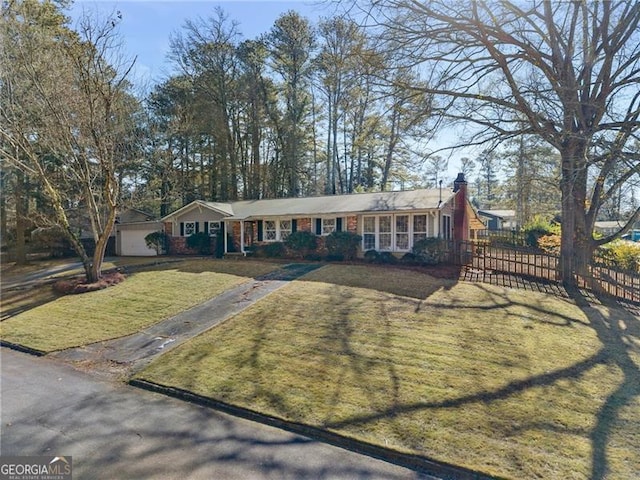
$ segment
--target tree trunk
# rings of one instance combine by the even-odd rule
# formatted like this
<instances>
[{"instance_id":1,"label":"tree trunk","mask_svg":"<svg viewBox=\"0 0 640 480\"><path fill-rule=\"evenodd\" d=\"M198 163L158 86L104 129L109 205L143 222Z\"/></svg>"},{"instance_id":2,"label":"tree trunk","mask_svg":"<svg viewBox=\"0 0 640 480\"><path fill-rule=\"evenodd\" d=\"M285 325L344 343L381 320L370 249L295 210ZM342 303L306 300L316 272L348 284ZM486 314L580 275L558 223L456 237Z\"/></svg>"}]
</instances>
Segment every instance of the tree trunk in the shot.
<instances>
[{"instance_id":1,"label":"tree trunk","mask_svg":"<svg viewBox=\"0 0 640 480\"><path fill-rule=\"evenodd\" d=\"M6 201L6 195L2 194L0 197L0 240L3 247L6 244L7 240L8 229ZM3 193L7 193L7 172L4 170L0 170L0 189Z\"/></svg>"},{"instance_id":2,"label":"tree trunk","mask_svg":"<svg viewBox=\"0 0 640 480\"><path fill-rule=\"evenodd\" d=\"M582 141L570 141L561 152L562 176L560 184L562 199L561 248L561 279L564 285L574 288L577 284L576 275L585 275L594 250L594 242L585 235L587 231L585 205L586 207L587 174L584 161L587 151L587 143Z\"/></svg>"},{"instance_id":3,"label":"tree trunk","mask_svg":"<svg viewBox=\"0 0 640 480\"><path fill-rule=\"evenodd\" d=\"M399 122L397 108L394 108L392 115L392 122L391 127L385 160L381 181L381 191L386 191L389 178L397 141L397 128Z\"/></svg>"},{"instance_id":4,"label":"tree trunk","mask_svg":"<svg viewBox=\"0 0 640 480\"><path fill-rule=\"evenodd\" d=\"M24 187L25 179L24 173L20 170L16 170L15 202L16 218L16 244L15 248L16 260L16 264L23 265L27 263L25 229L26 231L26 210L25 191Z\"/></svg>"}]
</instances>

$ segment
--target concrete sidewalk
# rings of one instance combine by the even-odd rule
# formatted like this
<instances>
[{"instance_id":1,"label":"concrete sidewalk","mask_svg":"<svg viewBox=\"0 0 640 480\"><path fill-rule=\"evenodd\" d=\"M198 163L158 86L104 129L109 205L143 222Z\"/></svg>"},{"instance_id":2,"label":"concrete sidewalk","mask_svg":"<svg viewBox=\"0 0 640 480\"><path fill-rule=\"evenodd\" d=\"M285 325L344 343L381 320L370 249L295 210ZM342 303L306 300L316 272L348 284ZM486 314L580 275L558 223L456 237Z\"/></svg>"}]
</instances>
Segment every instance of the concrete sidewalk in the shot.
<instances>
[{"instance_id":1,"label":"concrete sidewalk","mask_svg":"<svg viewBox=\"0 0 640 480\"><path fill-rule=\"evenodd\" d=\"M285 285L289 282L321 266L316 264L288 264L273 272L244 283L182 313L151 326L142 331L125 337L93 344L83 347L69 349L49 355L66 361L79 362L92 366L111 367L116 374L129 375L141 369L155 358L235 315L267 295Z\"/></svg>"},{"instance_id":2,"label":"concrete sidewalk","mask_svg":"<svg viewBox=\"0 0 640 480\"><path fill-rule=\"evenodd\" d=\"M39 283L48 282L52 282L56 280L61 276L75 270L82 269L82 263L77 261L67 263L50 267L25 274L21 278L8 281L0 280L0 287L4 290L9 290L17 288L25 289Z\"/></svg>"}]
</instances>

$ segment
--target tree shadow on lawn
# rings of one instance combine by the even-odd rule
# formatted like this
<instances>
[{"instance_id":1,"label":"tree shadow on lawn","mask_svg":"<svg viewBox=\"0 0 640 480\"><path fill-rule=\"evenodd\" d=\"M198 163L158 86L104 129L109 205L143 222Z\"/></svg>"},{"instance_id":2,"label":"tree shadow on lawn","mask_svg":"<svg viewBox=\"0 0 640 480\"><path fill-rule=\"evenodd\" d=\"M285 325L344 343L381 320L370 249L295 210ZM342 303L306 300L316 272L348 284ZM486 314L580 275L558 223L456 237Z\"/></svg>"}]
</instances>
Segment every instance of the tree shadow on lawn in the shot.
<instances>
[{"instance_id":1,"label":"tree shadow on lawn","mask_svg":"<svg viewBox=\"0 0 640 480\"><path fill-rule=\"evenodd\" d=\"M299 280L324 283L348 287L370 289L397 296L408 297L420 300L424 300L440 290L450 290L458 283L460 275L460 267L446 266L441 269L433 268L422 268L397 265L374 265L366 263L331 263L305 276Z\"/></svg>"},{"instance_id":2,"label":"tree shadow on lawn","mask_svg":"<svg viewBox=\"0 0 640 480\"><path fill-rule=\"evenodd\" d=\"M573 297L582 310L587 316L603 345L603 349L607 356L607 361L615 365L622 371L624 378L616 390L609 395L597 414L596 425L590 435L592 446L592 479L597 480L604 479L610 472L609 460L607 456L607 448L608 442L619 420L619 413L622 408L631 404L636 398L640 397L640 368L631 357L631 353L640 354L640 318L632 314L609 297L601 298L602 305L606 307L606 313L589 302L584 293L578 291L573 293Z\"/></svg>"},{"instance_id":3,"label":"tree shadow on lawn","mask_svg":"<svg viewBox=\"0 0 640 480\"><path fill-rule=\"evenodd\" d=\"M187 258L177 261L173 259L169 261L154 263L145 263L138 265L126 265L104 270L104 274L122 270L128 279L140 272L176 270L186 273L198 274L211 272L243 276L257 280L264 279L268 274L269 266L264 262L252 262L222 261L214 259L196 259ZM45 278L36 282L29 281L26 285L18 285L2 289L2 307L0 315L0 321L4 321L23 313L61 298L64 294L53 288L56 282L81 278L84 274L75 274L51 278ZM284 265L273 264L273 269L277 271L283 269ZM122 283L126 285L127 279Z\"/></svg>"},{"instance_id":4,"label":"tree shadow on lawn","mask_svg":"<svg viewBox=\"0 0 640 480\"><path fill-rule=\"evenodd\" d=\"M631 353L640 354L640 319L628 310L627 306L608 297L597 299L601 306L594 304L595 298L592 293L573 291L569 294L588 319L588 324L595 332L602 346L595 354L571 365L521 380L515 380L493 391L483 391L440 401L430 401L400 404L397 395L401 381L390 358L387 366L393 389L392 397L386 407L372 413L357 415L338 421L325 423L324 427L330 429L342 429L355 426L361 427L403 414L409 414L436 409L454 408L479 402L489 403L507 398L533 388L553 385L562 380L575 380L599 365L617 366L623 374L623 380L606 398L596 415L595 425L590 432L580 431L554 426L548 429L562 433L588 434L591 442L591 480L604 480L611 472L607 448L620 420L619 415L623 408L630 405L640 397L640 367L632 358ZM353 349L349 348L348 330L342 329L344 349L344 354L353 355ZM551 324L563 327L569 326L577 320L560 314L564 322ZM352 358L351 363L356 373L362 373L362 359ZM502 308L515 303L505 296L500 303L492 308ZM550 313L542 305L526 305L541 313ZM525 427L515 429L534 428L535 422ZM339 394L337 390L333 400L338 402ZM388 321L386 327L389 334L391 327ZM340 376L345 377L347 372L342 372Z\"/></svg>"},{"instance_id":5,"label":"tree shadow on lawn","mask_svg":"<svg viewBox=\"0 0 640 480\"><path fill-rule=\"evenodd\" d=\"M35 286L3 290L1 294L2 298L2 307L0 317L1 322L37 307L54 301L62 296L54 290L51 284L44 284Z\"/></svg>"}]
</instances>

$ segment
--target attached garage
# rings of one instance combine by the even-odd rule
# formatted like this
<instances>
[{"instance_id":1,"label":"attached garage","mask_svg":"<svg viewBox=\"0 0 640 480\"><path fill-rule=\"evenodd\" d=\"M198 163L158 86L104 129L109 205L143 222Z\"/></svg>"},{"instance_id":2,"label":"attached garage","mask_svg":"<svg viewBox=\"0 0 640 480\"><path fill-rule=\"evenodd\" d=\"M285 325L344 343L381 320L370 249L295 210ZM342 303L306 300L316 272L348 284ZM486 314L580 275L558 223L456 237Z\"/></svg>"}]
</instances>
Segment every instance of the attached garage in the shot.
<instances>
[{"instance_id":1,"label":"attached garage","mask_svg":"<svg viewBox=\"0 0 640 480\"><path fill-rule=\"evenodd\" d=\"M157 256L156 250L147 246L145 238L148 234L162 230L162 222L148 222L125 223L116 225L116 254L120 256Z\"/></svg>"}]
</instances>

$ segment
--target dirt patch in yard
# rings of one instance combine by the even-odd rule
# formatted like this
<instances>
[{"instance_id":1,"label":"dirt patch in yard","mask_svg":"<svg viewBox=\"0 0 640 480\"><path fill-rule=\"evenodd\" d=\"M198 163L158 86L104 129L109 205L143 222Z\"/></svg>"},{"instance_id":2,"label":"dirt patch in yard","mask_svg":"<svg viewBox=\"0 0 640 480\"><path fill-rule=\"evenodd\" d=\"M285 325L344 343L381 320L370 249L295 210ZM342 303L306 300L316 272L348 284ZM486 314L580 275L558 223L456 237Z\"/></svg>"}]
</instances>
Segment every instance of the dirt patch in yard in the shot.
<instances>
[{"instance_id":1,"label":"dirt patch in yard","mask_svg":"<svg viewBox=\"0 0 640 480\"><path fill-rule=\"evenodd\" d=\"M119 271L111 271L103 274L99 281L90 283L87 283L86 278L83 276L65 280L61 280L54 283L53 287L56 292L64 295L85 293L104 289L110 286L116 285L122 282L126 279L125 275Z\"/></svg>"}]
</instances>

